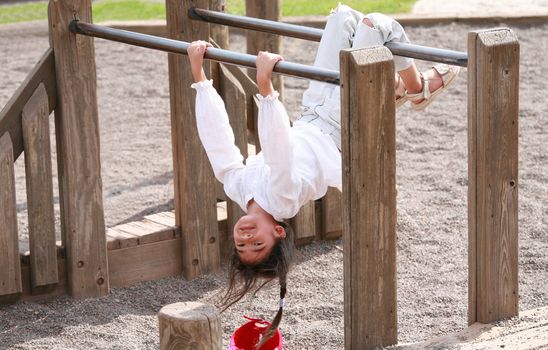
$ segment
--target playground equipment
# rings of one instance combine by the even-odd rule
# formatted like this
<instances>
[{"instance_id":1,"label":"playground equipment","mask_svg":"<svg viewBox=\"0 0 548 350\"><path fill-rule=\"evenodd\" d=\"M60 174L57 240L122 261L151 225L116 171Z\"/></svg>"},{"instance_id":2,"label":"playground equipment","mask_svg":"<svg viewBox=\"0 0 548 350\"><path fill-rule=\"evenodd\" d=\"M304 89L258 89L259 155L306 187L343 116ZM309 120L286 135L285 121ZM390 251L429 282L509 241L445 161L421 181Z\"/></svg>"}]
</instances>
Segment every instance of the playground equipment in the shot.
<instances>
[{"instance_id":1,"label":"playground equipment","mask_svg":"<svg viewBox=\"0 0 548 350\"><path fill-rule=\"evenodd\" d=\"M140 224L105 230L100 169L95 66L93 40L85 35L100 36L142 46L183 53L184 43L111 29L91 24L91 0L56 0L49 3L50 42L52 46L0 114L0 263L0 299L5 302L17 300L21 295L69 293L75 297L99 296L108 293L110 286L121 286L143 280L182 273L188 279L217 269L230 246L229 231L240 214L239 207L227 200L226 219L218 222L217 199L226 199L217 186L195 130L190 70L182 54L169 54L170 93L175 187L175 213L151 216ZM340 197L332 192L322 201L319 222L332 221L317 228L315 203L305 206L294 220L298 243L309 242L317 237L337 237L341 231L335 220L341 215L344 232L345 348L365 349L397 343L396 256L395 118L392 54L447 61L468 67L469 247L469 322L489 322L518 314L517 253L517 179L519 43L510 29L495 29L469 33L468 55L412 46L367 48L342 52L339 76L341 87L343 179L344 183L342 215ZM212 64L209 69L232 117L247 116L231 120L237 143L245 156L248 141L260 149L258 138L247 139L247 130L253 128L256 116L255 85L237 66ZM222 9L222 2L209 0L183 1L167 0L167 26L170 39L187 42L210 37L221 46L226 47L227 31L204 22L217 14L206 9ZM14 191L13 162L25 151L29 210L30 255L19 256ZM51 173L47 120L51 111L55 111L63 243L56 247L52 212ZM336 82L336 74L285 62L276 66L280 73ZM251 66L252 56L212 49L209 58L233 64ZM269 32L283 25L259 21ZM232 22L239 23L237 16L227 16Z\"/></svg>"}]
</instances>

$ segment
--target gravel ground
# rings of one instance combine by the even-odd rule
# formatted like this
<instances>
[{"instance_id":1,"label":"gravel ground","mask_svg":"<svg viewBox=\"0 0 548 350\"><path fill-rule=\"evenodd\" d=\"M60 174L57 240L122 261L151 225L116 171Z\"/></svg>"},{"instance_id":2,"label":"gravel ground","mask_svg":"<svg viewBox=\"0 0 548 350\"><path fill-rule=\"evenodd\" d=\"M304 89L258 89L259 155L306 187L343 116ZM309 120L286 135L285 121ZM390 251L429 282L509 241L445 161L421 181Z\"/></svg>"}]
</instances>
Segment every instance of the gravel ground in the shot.
<instances>
[{"instance_id":1,"label":"gravel ground","mask_svg":"<svg viewBox=\"0 0 548 350\"><path fill-rule=\"evenodd\" d=\"M397 123L398 239L398 296L399 342L416 342L465 328L467 303L467 203L466 70L453 87L424 113L417 113L406 107L399 110ZM96 45L102 169L106 223L110 226L139 218L144 214L171 209L173 193L167 66L165 54L96 39ZM51 301L0 306L0 349L148 349L158 347L157 312L163 305L179 301L198 301L215 302L224 285L224 271L190 281L179 278L170 278L112 290L109 296L96 299L78 300L62 297ZM548 172L546 148L548 141L548 105L545 100L548 90L545 78L548 64L539 54L548 52L548 25L512 26L521 42L519 177L520 197L519 209L520 309L525 310L548 305L548 235ZM290 276L286 311L282 325L287 349L339 349L343 347L343 281L341 241L315 242L299 250L298 260ZM48 45L43 23L0 26L0 107L5 104ZM242 315L272 318L277 302L277 289L275 285L229 309L222 317L225 343L236 327L244 321ZM466 32L478 28L460 24L407 27L410 38L416 43L466 51ZM286 60L311 64L313 58L316 44L293 39L284 39ZM22 242L26 240L26 207L23 157L16 163L18 216ZM291 114L296 112L306 81L286 78L286 105ZM236 50L243 50L243 38L235 35L231 39ZM483 28L504 25L499 23L484 23Z\"/></svg>"}]
</instances>

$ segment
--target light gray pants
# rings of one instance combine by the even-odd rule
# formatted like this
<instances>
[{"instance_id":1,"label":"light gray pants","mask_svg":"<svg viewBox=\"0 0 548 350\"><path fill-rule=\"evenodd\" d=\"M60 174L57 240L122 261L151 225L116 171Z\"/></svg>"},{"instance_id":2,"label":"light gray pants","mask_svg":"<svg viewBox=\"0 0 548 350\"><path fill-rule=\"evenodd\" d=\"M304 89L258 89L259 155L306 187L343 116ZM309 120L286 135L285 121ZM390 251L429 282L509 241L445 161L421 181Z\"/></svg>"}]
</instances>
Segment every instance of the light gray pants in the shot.
<instances>
[{"instance_id":1,"label":"light gray pants","mask_svg":"<svg viewBox=\"0 0 548 350\"><path fill-rule=\"evenodd\" d=\"M363 14L345 5L340 5L328 16L325 29L321 39L315 60L314 66L335 70L340 70L339 51L344 49L383 45L388 42L399 42L408 43L409 41L402 26L392 18L379 13ZM340 150L341 148L340 101L340 86L318 81L310 81L310 85L303 95L303 109L296 122L307 122L319 127L324 133L331 136ZM399 71L409 68L413 62L412 58L394 56L395 71ZM373 23L373 29L362 22L366 16Z\"/></svg>"}]
</instances>

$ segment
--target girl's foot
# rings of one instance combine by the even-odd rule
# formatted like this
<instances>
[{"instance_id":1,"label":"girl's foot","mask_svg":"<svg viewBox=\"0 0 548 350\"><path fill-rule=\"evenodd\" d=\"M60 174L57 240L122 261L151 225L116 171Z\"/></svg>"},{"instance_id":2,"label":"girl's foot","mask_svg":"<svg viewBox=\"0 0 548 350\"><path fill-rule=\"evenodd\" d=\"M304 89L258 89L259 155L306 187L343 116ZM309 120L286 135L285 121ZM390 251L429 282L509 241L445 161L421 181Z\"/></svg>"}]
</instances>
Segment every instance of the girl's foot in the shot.
<instances>
[{"instance_id":1,"label":"girl's foot","mask_svg":"<svg viewBox=\"0 0 548 350\"><path fill-rule=\"evenodd\" d=\"M406 91L405 86L401 77L399 74L396 74L395 95L395 102L396 108L400 107L408 100Z\"/></svg>"},{"instance_id":2,"label":"girl's foot","mask_svg":"<svg viewBox=\"0 0 548 350\"><path fill-rule=\"evenodd\" d=\"M407 97L412 103L413 110L423 110L431 103L432 103L436 96L442 92L454 81L460 70L460 68L456 66L451 66L444 64L439 64L434 66L426 72L420 73L422 84L422 90L411 94L409 89L407 93Z\"/></svg>"}]
</instances>

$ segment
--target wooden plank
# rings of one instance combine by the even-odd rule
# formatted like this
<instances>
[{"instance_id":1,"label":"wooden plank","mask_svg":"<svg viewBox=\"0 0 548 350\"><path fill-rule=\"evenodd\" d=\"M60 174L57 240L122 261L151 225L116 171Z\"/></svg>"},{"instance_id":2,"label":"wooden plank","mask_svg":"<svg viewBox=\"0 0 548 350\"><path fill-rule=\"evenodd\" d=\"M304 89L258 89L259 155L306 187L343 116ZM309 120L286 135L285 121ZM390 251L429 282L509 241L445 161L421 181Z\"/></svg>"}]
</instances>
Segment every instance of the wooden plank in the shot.
<instances>
[{"instance_id":1,"label":"wooden plank","mask_svg":"<svg viewBox=\"0 0 548 350\"><path fill-rule=\"evenodd\" d=\"M17 215L16 208L13 149L10 135L6 132L0 138L0 209L0 244L0 303L8 303L13 302L19 298L22 292L21 275L21 270L18 243Z\"/></svg>"},{"instance_id":2,"label":"wooden plank","mask_svg":"<svg viewBox=\"0 0 548 350\"><path fill-rule=\"evenodd\" d=\"M175 238L175 234L176 230L174 227L167 226L150 221L145 219L146 220L131 222L116 226L115 229L126 232L138 237L139 244L147 244L169 239Z\"/></svg>"},{"instance_id":3,"label":"wooden plank","mask_svg":"<svg viewBox=\"0 0 548 350\"><path fill-rule=\"evenodd\" d=\"M247 137L246 104L246 96L242 86L225 65L220 65L219 77L220 85L220 93L225 103L232 129L234 133L236 147L237 145L245 160L248 156ZM233 234L234 226L241 216L246 215L238 204L227 198L227 229L224 231L225 235L220 238L221 256L226 263L230 258L234 249Z\"/></svg>"},{"instance_id":4,"label":"wooden plank","mask_svg":"<svg viewBox=\"0 0 548 350\"><path fill-rule=\"evenodd\" d=\"M28 219L29 241L30 247L31 281L32 289L36 292L40 289L49 290L50 286L58 282L55 223L53 199L52 167L51 160L48 98L45 86L41 83L23 108L22 117L25 158L26 181L27 187Z\"/></svg>"},{"instance_id":5,"label":"wooden plank","mask_svg":"<svg viewBox=\"0 0 548 350\"><path fill-rule=\"evenodd\" d=\"M341 86L342 102L341 106L343 177L343 222L345 235L344 242L344 285L345 349L371 349L397 343L396 242L396 185L395 178L396 166L395 159L396 143L395 138L394 65L390 51L385 46L341 51Z\"/></svg>"},{"instance_id":6,"label":"wooden plank","mask_svg":"<svg viewBox=\"0 0 548 350\"><path fill-rule=\"evenodd\" d=\"M170 227L175 228L177 227L175 223L175 214L172 210L168 212L162 212L144 216L144 218L152 222L155 222L162 225Z\"/></svg>"},{"instance_id":7,"label":"wooden plank","mask_svg":"<svg viewBox=\"0 0 548 350\"><path fill-rule=\"evenodd\" d=\"M474 211L470 212L469 233L471 244L469 250L475 250L470 254L475 260L470 265L475 268L475 272L471 272L470 292L475 292L475 304L468 305L475 318L469 316L469 322L487 323L513 316L518 315L518 157L519 83L519 43L514 33L508 29L493 29L469 34L469 50L474 61L469 78L473 80L469 94L470 103L469 114L469 122L472 126L469 136L469 147L472 153L469 159L470 169L469 178L473 178L469 192L469 205Z\"/></svg>"},{"instance_id":8,"label":"wooden plank","mask_svg":"<svg viewBox=\"0 0 548 350\"><path fill-rule=\"evenodd\" d=\"M342 193L337 189L333 188L329 188L327 194L321 199L322 217L321 216L322 224L322 233L321 235L322 239L330 240L339 239L342 235Z\"/></svg>"},{"instance_id":9,"label":"wooden plank","mask_svg":"<svg viewBox=\"0 0 548 350\"><path fill-rule=\"evenodd\" d=\"M179 55L169 54L168 59L170 82L170 101L171 111L175 193L174 200L176 223L182 230L183 270L184 276L189 279L218 269L220 265L218 226L215 207L216 203L215 179L208 160L198 137L194 112L195 94L189 86L193 79L187 57ZM188 9L193 6L209 9L209 0L192 0L188 1L166 0L166 7L168 32L170 38L189 42L198 39L206 39L210 37L208 24L187 19ZM209 65L205 64L205 71L209 73Z\"/></svg>"},{"instance_id":10,"label":"wooden plank","mask_svg":"<svg viewBox=\"0 0 548 350\"><path fill-rule=\"evenodd\" d=\"M73 34L69 30L69 23L76 17L85 22L91 22L91 0L58 0L49 2L49 18L50 40L55 52L55 60L59 105L55 112L59 176L60 182L59 186L62 224L62 233L67 254L68 287L73 297L96 297L105 295L109 292L107 256L101 173L96 81L96 68L94 54L93 38Z\"/></svg>"},{"instance_id":11,"label":"wooden plank","mask_svg":"<svg viewBox=\"0 0 548 350\"><path fill-rule=\"evenodd\" d=\"M56 260L56 266L58 278L58 282L38 289L32 288L31 275L30 252L25 252L24 254L20 254L21 266L21 275L23 290L23 294L20 301L41 301L51 299L51 298L67 294L66 271L65 250L60 241L58 241L55 248Z\"/></svg>"},{"instance_id":12,"label":"wooden plank","mask_svg":"<svg viewBox=\"0 0 548 350\"><path fill-rule=\"evenodd\" d=\"M140 282L159 279L167 277L179 275L182 271L181 238L174 239L120 249L108 251L109 263L110 283L112 287L125 287Z\"/></svg>"},{"instance_id":13,"label":"wooden plank","mask_svg":"<svg viewBox=\"0 0 548 350\"><path fill-rule=\"evenodd\" d=\"M56 106L56 101L57 95L56 91L55 62L52 48L48 48L30 72L11 98L0 112L0 136L9 131L13 143L14 159L18 159L24 148L23 143L21 117L22 109L31 96L42 82L47 92L48 98L48 115L52 112Z\"/></svg>"},{"instance_id":14,"label":"wooden plank","mask_svg":"<svg viewBox=\"0 0 548 350\"><path fill-rule=\"evenodd\" d=\"M282 43L282 37L278 35L249 30L246 35L247 41L247 53L255 55L260 51L268 51L274 53L283 54ZM281 8L279 0L262 1L250 0L246 0L246 16L276 21L281 21ZM276 73L272 78L273 86L280 94L280 98L282 101L284 94L283 77ZM249 70L250 74L254 76L255 74L255 70Z\"/></svg>"},{"instance_id":15,"label":"wooden plank","mask_svg":"<svg viewBox=\"0 0 548 350\"><path fill-rule=\"evenodd\" d=\"M294 240L296 245L304 245L308 244L312 242L316 236L315 213L315 205L314 201L311 201L306 204L302 206L296 216L290 220L292 226L295 234L295 238Z\"/></svg>"},{"instance_id":16,"label":"wooden plank","mask_svg":"<svg viewBox=\"0 0 548 350\"><path fill-rule=\"evenodd\" d=\"M124 231L118 230L116 227L106 228L106 236L108 237L107 242L107 248L109 251L112 250L126 248L135 246L139 245L139 237Z\"/></svg>"}]
</instances>

